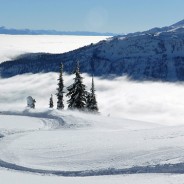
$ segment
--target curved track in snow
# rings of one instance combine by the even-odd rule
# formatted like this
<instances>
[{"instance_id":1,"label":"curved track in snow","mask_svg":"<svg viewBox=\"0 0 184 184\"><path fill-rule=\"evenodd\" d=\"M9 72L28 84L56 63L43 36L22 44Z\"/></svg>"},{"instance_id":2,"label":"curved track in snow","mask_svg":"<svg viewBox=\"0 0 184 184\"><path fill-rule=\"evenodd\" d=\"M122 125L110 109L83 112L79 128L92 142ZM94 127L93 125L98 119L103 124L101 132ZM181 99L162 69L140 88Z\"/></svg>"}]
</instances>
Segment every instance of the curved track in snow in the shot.
<instances>
[{"instance_id":1,"label":"curved track in snow","mask_svg":"<svg viewBox=\"0 0 184 184\"><path fill-rule=\"evenodd\" d=\"M184 174L184 163L172 164L159 165L149 166L137 166L130 168L124 169L120 169L110 168L98 170L94 170L74 171L62 171L48 170L44 170L36 169L25 167L10 163L0 160L0 167L7 168L5 169L10 169L18 171L35 173L39 174L58 175L56 176L76 177L95 176L110 175L129 174L134 174L141 173L139 174L148 173L161 173L180 174Z\"/></svg>"}]
</instances>

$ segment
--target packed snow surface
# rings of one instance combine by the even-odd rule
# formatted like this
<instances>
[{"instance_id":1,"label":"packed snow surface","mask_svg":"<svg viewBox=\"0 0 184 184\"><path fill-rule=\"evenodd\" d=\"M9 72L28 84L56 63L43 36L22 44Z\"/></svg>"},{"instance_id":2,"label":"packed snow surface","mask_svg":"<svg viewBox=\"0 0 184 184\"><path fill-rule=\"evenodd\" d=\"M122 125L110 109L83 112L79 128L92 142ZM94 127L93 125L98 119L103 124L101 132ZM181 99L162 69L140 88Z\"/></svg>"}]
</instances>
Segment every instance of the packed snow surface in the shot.
<instances>
[{"instance_id":1,"label":"packed snow surface","mask_svg":"<svg viewBox=\"0 0 184 184\"><path fill-rule=\"evenodd\" d=\"M145 174L125 175L108 176L86 177L60 177L54 176L40 175L36 175L28 173L11 172L7 170L1 170L0 168L0 181L3 181L3 184L33 184L53 184L51 183L58 184L62 184L60 183L69 184L76 184L74 183L81 184L120 184L124 183L129 184L183 184L184 176L184 175L180 175L158 174Z\"/></svg>"},{"instance_id":2,"label":"packed snow surface","mask_svg":"<svg viewBox=\"0 0 184 184\"><path fill-rule=\"evenodd\" d=\"M117 118L106 117L99 115L91 115L78 112L66 111L60 112L56 110L32 110L26 109L22 111L12 111L3 112L0 116L0 134L4 135L0 141L0 167L17 170L48 174L85 176L109 174L116 174L134 172L173 172L171 168L176 164L184 163L184 132L184 126L169 126L157 123L149 123ZM13 130L15 121L17 125L14 132L6 134L4 130ZM183 173L182 168L177 168L178 173ZM155 166L158 170L152 171ZM167 170L168 164L171 169ZM10 125L4 125L5 123Z\"/></svg>"},{"instance_id":3,"label":"packed snow surface","mask_svg":"<svg viewBox=\"0 0 184 184\"><path fill-rule=\"evenodd\" d=\"M181 167L174 167L175 165L180 166L184 160L184 155L183 151L184 147L184 125L173 126L169 126L157 123L152 123L116 118L107 117L100 115L94 115L77 112L67 111L60 111L48 109L40 109L34 110L26 109L14 111L2 111L0 117L0 135L4 135L0 139L0 176L2 183L16 183L23 184L27 179L34 183L58 183L63 182L67 184L74 183L120 183L124 182L129 183L160 183L164 184L169 182L179 184L183 179L184 175L170 175L169 173L183 173ZM167 173L169 174L145 174L145 173ZM126 175L129 173L134 173L134 175ZM117 174L122 174L124 175L112 176ZM89 176L84 178L80 176ZM70 176L66 178L62 176ZM79 176L73 178L71 176ZM139 172L144 174L138 174Z\"/></svg>"}]
</instances>

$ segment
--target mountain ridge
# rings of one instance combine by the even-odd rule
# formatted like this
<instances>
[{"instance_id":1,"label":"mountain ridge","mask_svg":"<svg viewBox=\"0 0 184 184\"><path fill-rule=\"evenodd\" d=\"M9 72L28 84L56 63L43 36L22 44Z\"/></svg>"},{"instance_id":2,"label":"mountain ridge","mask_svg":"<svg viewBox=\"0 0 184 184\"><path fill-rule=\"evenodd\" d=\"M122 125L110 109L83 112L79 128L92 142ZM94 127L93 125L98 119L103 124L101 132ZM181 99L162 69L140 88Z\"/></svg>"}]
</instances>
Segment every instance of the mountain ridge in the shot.
<instances>
[{"instance_id":1,"label":"mountain ridge","mask_svg":"<svg viewBox=\"0 0 184 184\"><path fill-rule=\"evenodd\" d=\"M96 44L92 44L63 54L55 54L41 53L24 55L18 58L13 62L11 61L0 64L1 77L9 77L20 74L28 73L51 72L59 72L58 69L61 62L63 62L65 71L69 73L72 72L76 61L80 60L81 71L90 74L107 77L126 76L133 80L153 80L168 81L172 82L177 81L184 81L184 30L183 26L171 26L160 28L154 28L147 31L128 34L129 35L124 35L116 36L100 42Z\"/></svg>"},{"instance_id":2,"label":"mountain ridge","mask_svg":"<svg viewBox=\"0 0 184 184\"><path fill-rule=\"evenodd\" d=\"M184 26L184 19L180 21L171 25L173 27L175 27L180 26L178 27Z\"/></svg>"},{"instance_id":3,"label":"mountain ridge","mask_svg":"<svg viewBox=\"0 0 184 184\"><path fill-rule=\"evenodd\" d=\"M23 29L9 29L3 26L1 26L0 29L0 34L4 34L17 35L70 35L87 36L114 36L118 34L112 33L107 33L109 32L103 33L98 32L84 31L64 31L48 30L39 30Z\"/></svg>"}]
</instances>

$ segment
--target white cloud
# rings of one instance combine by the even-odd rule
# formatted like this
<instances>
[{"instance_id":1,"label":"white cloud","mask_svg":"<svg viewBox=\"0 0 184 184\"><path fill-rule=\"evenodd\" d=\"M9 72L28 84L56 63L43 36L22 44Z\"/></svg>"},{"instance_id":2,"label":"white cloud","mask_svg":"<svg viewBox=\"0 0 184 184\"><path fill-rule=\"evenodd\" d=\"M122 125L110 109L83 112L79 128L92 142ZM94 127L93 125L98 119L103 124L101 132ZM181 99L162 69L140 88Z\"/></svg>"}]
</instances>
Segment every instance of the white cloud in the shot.
<instances>
[{"instance_id":1,"label":"white cloud","mask_svg":"<svg viewBox=\"0 0 184 184\"><path fill-rule=\"evenodd\" d=\"M123 77L121 77L114 80L110 80L95 78L96 93L99 107L101 114L107 116L121 117L129 119L133 119L143 121L147 121L161 123L170 125L184 123L184 89L183 84L179 84L156 82L136 82L130 81ZM56 93L58 73L49 73L47 74L32 74L16 76L8 79L0 79L0 108L2 109L22 107L26 107L26 97L30 95L34 97L37 101L36 106L38 108L48 107L50 95ZM73 81L73 76L64 75L64 80L65 86L69 86ZM84 82L90 89L91 81L91 77L83 73ZM55 107L56 105L56 96L54 96ZM65 96L65 108L67 98Z\"/></svg>"},{"instance_id":2,"label":"white cloud","mask_svg":"<svg viewBox=\"0 0 184 184\"><path fill-rule=\"evenodd\" d=\"M44 52L53 53L62 53L70 51L92 43L96 43L109 37L101 36L63 36L35 35L0 35L1 44L0 45L0 62L10 60L15 57L21 54L26 53Z\"/></svg>"}]
</instances>

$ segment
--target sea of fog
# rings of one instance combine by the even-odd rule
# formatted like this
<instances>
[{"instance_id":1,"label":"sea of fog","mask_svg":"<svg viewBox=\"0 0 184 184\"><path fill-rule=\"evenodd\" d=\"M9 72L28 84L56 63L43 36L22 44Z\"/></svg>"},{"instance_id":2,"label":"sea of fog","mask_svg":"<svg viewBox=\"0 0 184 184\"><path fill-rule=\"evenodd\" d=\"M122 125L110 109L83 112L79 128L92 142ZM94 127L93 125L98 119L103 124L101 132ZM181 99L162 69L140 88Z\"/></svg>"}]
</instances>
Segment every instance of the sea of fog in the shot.
<instances>
[{"instance_id":1,"label":"sea of fog","mask_svg":"<svg viewBox=\"0 0 184 184\"><path fill-rule=\"evenodd\" d=\"M0 33L0 43L1 41L0 48L0 62L10 60L15 57L21 54L28 53L44 52L53 53L62 53L70 51L92 43L96 43L109 37L105 36L68 36L38 35L1 35Z\"/></svg>"},{"instance_id":2,"label":"sea of fog","mask_svg":"<svg viewBox=\"0 0 184 184\"><path fill-rule=\"evenodd\" d=\"M128 80L126 77L120 77L113 80L102 79L100 78L95 78L95 82L96 92L100 113L105 116L122 117L128 119L133 119L143 121L156 122L171 125L176 124L176 125L184 123L184 83L178 83L148 82L136 82ZM0 79L0 110L4 110L8 108L16 108L20 107L22 108L26 107L26 97L30 95L37 99L36 108L48 107L50 95L54 94L54 101L56 107L56 93L58 74L56 73L49 73L45 74L29 74L17 76L6 79ZM57 36L24 36L0 35L1 44L0 47L0 61L6 59L10 59L21 53L30 52L39 52L62 53L91 43L95 43L107 37ZM66 74L64 76L64 81L65 87L69 86L73 81L73 77ZM91 83L91 77L86 74L83 74L84 82L89 90ZM67 106L66 102L67 98L65 96L65 110Z\"/></svg>"},{"instance_id":3,"label":"sea of fog","mask_svg":"<svg viewBox=\"0 0 184 184\"><path fill-rule=\"evenodd\" d=\"M184 123L184 85L180 84L155 82L136 82L130 81L124 77L121 77L113 80L101 79L95 77L96 96L101 114L107 116L119 117L143 121L156 122L171 125L176 124L176 125ZM56 93L58 74L56 73L48 73L46 74L28 74L0 80L0 109L6 110L8 108L15 108L19 107L22 108L26 107L26 97L30 95L36 99L36 108L48 108L49 100L51 94L54 94L54 103L56 108ZM73 81L73 75L68 75L64 74L64 83L65 87L69 86ZM87 87L88 91L91 85L91 77L83 73L84 83ZM67 98L65 96L65 110L67 106L66 102ZM66 87L64 92L67 92Z\"/></svg>"}]
</instances>

